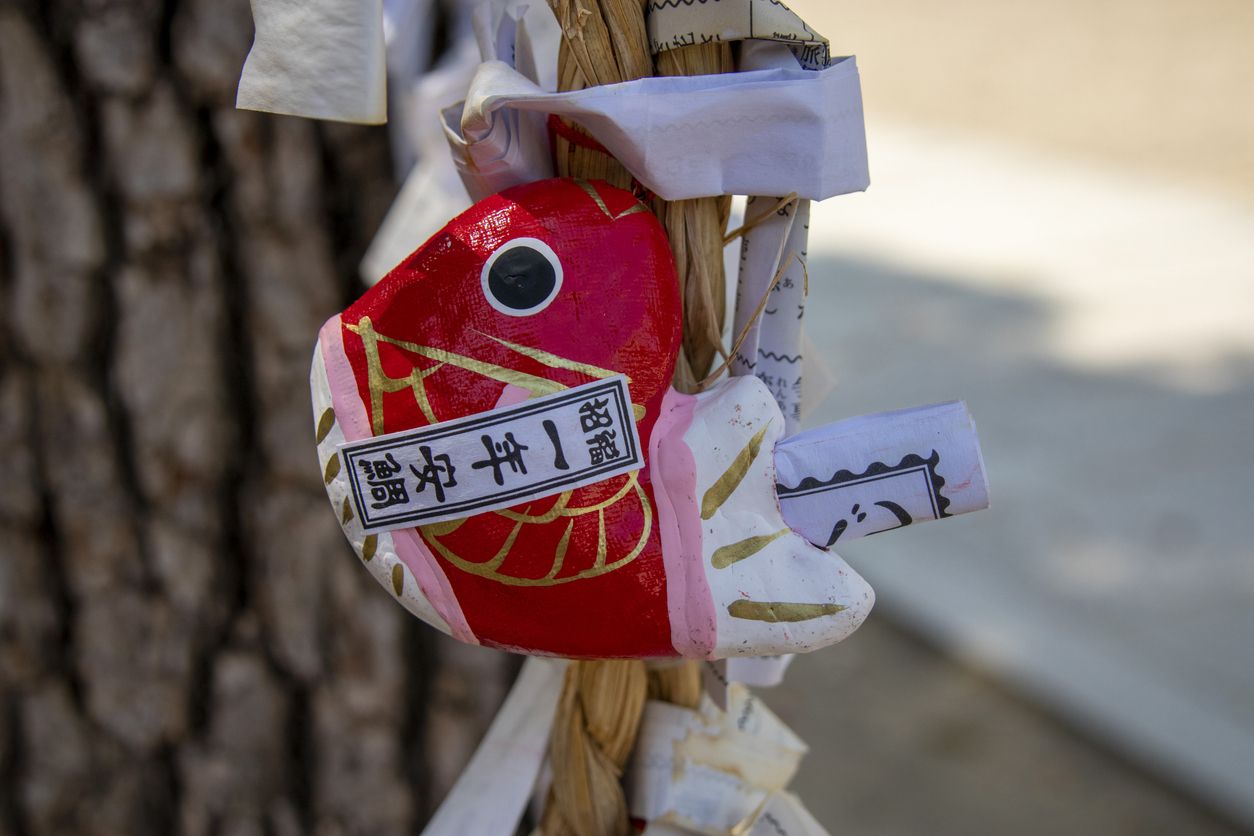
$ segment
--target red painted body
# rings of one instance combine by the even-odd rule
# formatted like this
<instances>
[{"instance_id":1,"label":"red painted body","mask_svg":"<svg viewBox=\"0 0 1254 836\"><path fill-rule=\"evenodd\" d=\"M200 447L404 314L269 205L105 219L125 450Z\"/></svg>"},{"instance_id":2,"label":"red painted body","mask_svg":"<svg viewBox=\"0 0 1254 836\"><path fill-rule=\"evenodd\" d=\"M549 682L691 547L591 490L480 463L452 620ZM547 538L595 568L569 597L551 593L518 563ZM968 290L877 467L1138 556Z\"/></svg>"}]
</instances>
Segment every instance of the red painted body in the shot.
<instances>
[{"instance_id":1,"label":"red painted body","mask_svg":"<svg viewBox=\"0 0 1254 836\"><path fill-rule=\"evenodd\" d=\"M581 364L629 376L632 401L645 409L637 425L645 448L669 384L680 343L680 301L671 251L659 222L628 192L605 185L561 179L523 185L483 200L456 218L343 313L344 343L364 405L372 409L367 354L359 326L367 316L376 334L393 342L377 343L383 374L394 380L436 367L422 382L431 415L425 415L412 388L382 394L382 431L389 433L490 410L497 405L507 385L497 367L575 386L597 378L570 365ZM612 571L563 583L597 561L601 514L595 511L522 524L502 563L486 577L460 568L440 551L451 551L466 562L483 566L498 554L516 526L516 520L497 512L473 516L451 532L437 526L422 535L446 573L471 629L484 644L571 656L673 656L657 515L646 466L635 489L603 509L606 560L611 563L645 541L637 557ZM559 257L564 278L550 305L531 316L509 316L490 305L480 284L485 261L503 244L520 237L540 239ZM616 496L631 478L624 476L572 492L566 509L588 508ZM441 349L486 365L477 370L438 361L394 342ZM510 509L537 517L554 507L555 497ZM547 352L563 361L536 359L497 340ZM570 534L560 570L547 579L568 527ZM380 432L379 416L370 412L376 435Z\"/></svg>"}]
</instances>

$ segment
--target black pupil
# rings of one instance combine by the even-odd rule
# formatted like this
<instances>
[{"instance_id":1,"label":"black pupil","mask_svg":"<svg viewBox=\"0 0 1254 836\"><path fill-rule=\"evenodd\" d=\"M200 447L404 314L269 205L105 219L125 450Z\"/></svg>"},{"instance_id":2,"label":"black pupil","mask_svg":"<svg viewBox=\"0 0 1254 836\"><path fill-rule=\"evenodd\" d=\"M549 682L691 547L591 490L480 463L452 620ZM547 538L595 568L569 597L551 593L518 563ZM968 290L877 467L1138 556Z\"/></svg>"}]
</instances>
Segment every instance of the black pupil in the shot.
<instances>
[{"instance_id":1,"label":"black pupil","mask_svg":"<svg viewBox=\"0 0 1254 836\"><path fill-rule=\"evenodd\" d=\"M516 246L500 254L495 260L489 271L488 286L494 298L506 307L516 310L530 309L544 302L553 290L556 283L555 268L543 254L527 246Z\"/></svg>"}]
</instances>

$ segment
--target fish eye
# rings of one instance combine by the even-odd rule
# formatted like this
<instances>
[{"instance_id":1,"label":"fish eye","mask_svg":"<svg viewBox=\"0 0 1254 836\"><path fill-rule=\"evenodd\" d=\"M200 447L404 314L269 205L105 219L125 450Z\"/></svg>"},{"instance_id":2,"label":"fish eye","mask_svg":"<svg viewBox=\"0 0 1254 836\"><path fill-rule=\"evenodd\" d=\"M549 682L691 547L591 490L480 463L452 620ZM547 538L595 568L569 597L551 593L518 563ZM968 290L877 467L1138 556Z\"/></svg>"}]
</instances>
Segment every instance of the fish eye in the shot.
<instances>
[{"instance_id":1,"label":"fish eye","mask_svg":"<svg viewBox=\"0 0 1254 836\"><path fill-rule=\"evenodd\" d=\"M543 310L552 302L561 286L563 277L562 266L555 252L545 242L532 238L515 238L496 249L485 263L481 273L481 286L486 299L495 310L510 316L530 316Z\"/></svg>"}]
</instances>

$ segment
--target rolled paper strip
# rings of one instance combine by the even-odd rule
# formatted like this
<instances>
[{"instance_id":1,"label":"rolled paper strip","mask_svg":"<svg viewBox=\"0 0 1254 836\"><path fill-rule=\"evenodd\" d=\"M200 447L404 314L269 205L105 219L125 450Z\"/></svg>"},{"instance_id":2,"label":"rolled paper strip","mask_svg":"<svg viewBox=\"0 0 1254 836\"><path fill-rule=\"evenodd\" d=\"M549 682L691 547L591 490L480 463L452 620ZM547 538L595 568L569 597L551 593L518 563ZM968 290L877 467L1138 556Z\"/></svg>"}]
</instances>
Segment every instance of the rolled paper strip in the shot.
<instances>
[{"instance_id":1,"label":"rolled paper strip","mask_svg":"<svg viewBox=\"0 0 1254 836\"><path fill-rule=\"evenodd\" d=\"M975 426L964 402L948 403L858 417L811 430L784 440L774 449L780 508L790 527L814 544L827 548L867 535L987 508L988 488Z\"/></svg>"},{"instance_id":2,"label":"rolled paper strip","mask_svg":"<svg viewBox=\"0 0 1254 836\"><path fill-rule=\"evenodd\" d=\"M802 408L803 334L802 327L807 285L805 257L809 230L810 201L800 199L780 205L780 199L771 197L750 197L745 212L746 231L742 241L736 306L733 333L738 335L747 328L747 333L731 364L732 374L757 376L770 390L785 417L787 435L791 435L799 425ZM755 317L762 295L769 292L771 298ZM778 272L782 274L772 289L771 284Z\"/></svg>"}]
</instances>

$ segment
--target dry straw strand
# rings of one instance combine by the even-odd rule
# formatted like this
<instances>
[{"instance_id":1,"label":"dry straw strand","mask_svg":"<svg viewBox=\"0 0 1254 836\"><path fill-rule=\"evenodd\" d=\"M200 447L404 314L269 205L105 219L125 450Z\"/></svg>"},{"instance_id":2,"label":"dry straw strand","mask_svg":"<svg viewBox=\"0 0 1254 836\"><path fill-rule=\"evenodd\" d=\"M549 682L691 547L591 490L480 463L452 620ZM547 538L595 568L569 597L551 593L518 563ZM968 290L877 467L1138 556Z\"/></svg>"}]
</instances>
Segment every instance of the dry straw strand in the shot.
<instances>
[{"instance_id":1,"label":"dry straw strand","mask_svg":"<svg viewBox=\"0 0 1254 836\"><path fill-rule=\"evenodd\" d=\"M633 746L646 698L661 699L694 708L701 697L699 666L689 661L649 672L639 660L576 661L568 668L550 746L554 780L539 830L546 836L625 836L630 828L620 775ZM673 383L681 391L695 391L717 355L727 356L720 344L725 301L722 249L730 208L730 197L712 197L670 202L654 198L651 207L665 228L675 257L684 311L684 340ZM612 84L655 74L647 39L644 0L548 0L563 30L558 65L558 89L572 90L600 84ZM557 172L562 175L604 180L622 189L638 186L620 163L591 143L576 144L559 135L554 142ZM732 70L728 46L714 43L672 50L659 56L657 70L661 75L699 75Z\"/></svg>"}]
</instances>

